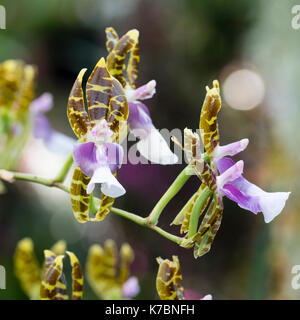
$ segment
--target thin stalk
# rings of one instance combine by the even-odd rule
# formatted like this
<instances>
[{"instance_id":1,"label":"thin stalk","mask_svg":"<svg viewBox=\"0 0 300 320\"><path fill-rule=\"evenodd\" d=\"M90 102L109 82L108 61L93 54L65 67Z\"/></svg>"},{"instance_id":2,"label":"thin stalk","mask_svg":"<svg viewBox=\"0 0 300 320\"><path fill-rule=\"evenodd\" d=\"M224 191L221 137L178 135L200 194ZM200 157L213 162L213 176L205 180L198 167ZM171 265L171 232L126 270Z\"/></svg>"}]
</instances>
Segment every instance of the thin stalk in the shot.
<instances>
[{"instance_id":1,"label":"thin stalk","mask_svg":"<svg viewBox=\"0 0 300 320\"><path fill-rule=\"evenodd\" d=\"M191 167L187 165L177 177L175 180L162 197L157 203L150 214L147 218L149 222L149 224L156 225L163 210L170 201L180 190L187 181L191 176Z\"/></svg>"},{"instance_id":2,"label":"thin stalk","mask_svg":"<svg viewBox=\"0 0 300 320\"><path fill-rule=\"evenodd\" d=\"M62 190L65 192L70 193L69 188L65 186L61 183L57 182L52 179L48 179L29 174L25 173L6 171L8 170L0 170L0 179L11 183L15 181L15 180L19 180L31 182L39 184L50 187L54 187ZM173 235L154 225L148 223L147 218L143 218L137 215L118 208L112 207L110 211L139 225L150 229L158 233L164 237L180 245L183 239L183 238ZM93 196L92 205L95 211L95 204L100 203L100 199Z\"/></svg>"},{"instance_id":3,"label":"thin stalk","mask_svg":"<svg viewBox=\"0 0 300 320\"><path fill-rule=\"evenodd\" d=\"M199 197L197 199L191 213L189 225L188 238L189 238L195 235L197 231L199 218L200 212L203 210L201 210L207 201L211 196L213 193L207 186L201 193Z\"/></svg>"},{"instance_id":4,"label":"thin stalk","mask_svg":"<svg viewBox=\"0 0 300 320\"><path fill-rule=\"evenodd\" d=\"M70 153L66 161L62 167L60 171L54 180L56 182L63 183L65 179L73 163L73 153Z\"/></svg>"}]
</instances>

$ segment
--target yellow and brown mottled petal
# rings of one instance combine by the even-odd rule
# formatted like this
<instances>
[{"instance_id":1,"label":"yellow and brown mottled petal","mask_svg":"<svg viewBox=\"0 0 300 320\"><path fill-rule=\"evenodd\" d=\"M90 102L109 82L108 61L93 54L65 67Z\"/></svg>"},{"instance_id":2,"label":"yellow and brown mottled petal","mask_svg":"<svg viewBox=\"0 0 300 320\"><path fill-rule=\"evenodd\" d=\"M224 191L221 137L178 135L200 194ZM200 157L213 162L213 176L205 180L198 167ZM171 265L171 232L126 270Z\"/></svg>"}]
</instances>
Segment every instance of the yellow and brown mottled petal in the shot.
<instances>
[{"instance_id":1,"label":"yellow and brown mottled petal","mask_svg":"<svg viewBox=\"0 0 300 320\"><path fill-rule=\"evenodd\" d=\"M41 286L40 289L40 300L67 300L68 298L66 287L66 285L64 281L64 277L62 272L63 266L63 254L56 257L54 253L49 250L44 250L45 258L45 272L43 273Z\"/></svg>"},{"instance_id":2,"label":"yellow and brown mottled petal","mask_svg":"<svg viewBox=\"0 0 300 320\"><path fill-rule=\"evenodd\" d=\"M91 218L90 221L95 221L100 222L98 221L103 221L109 213L114 203L115 199L105 195L102 192L101 194L101 198L100 205L99 209L94 218Z\"/></svg>"},{"instance_id":3,"label":"yellow and brown mottled petal","mask_svg":"<svg viewBox=\"0 0 300 320\"><path fill-rule=\"evenodd\" d=\"M127 75L129 83L130 86L135 89L136 87L136 81L138 77L139 67L140 58L139 51L139 45L138 40L135 45L131 51L130 50L130 54L127 69Z\"/></svg>"},{"instance_id":4,"label":"yellow and brown mottled petal","mask_svg":"<svg viewBox=\"0 0 300 320\"><path fill-rule=\"evenodd\" d=\"M14 271L16 276L19 280L23 290L27 295L31 299L39 299L39 294L41 279L41 270L37 260L34 254L34 246L32 240L29 238L25 238L18 242L15 252L14 257Z\"/></svg>"},{"instance_id":5,"label":"yellow and brown mottled petal","mask_svg":"<svg viewBox=\"0 0 300 320\"><path fill-rule=\"evenodd\" d=\"M180 221L176 220L176 218L175 217L175 221L177 225L181 225L180 233L187 233L189 230L189 228L191 213L195 205L196 201L206 186L202 183L200 187L198 190L191 198L181 212L182 216ZM201 207L201 212L199 213L199 217L200 217L206 208L208 204L209 200L209 197L206 202L202 208Z\"/></svg>"},{"instance_id":6,"label":"yellow and brown mottled petal","mask_svg":"<svg viewBox=\"0 0 300 320\"><path fill-rule=\"evenodd\" d=\"M28 108L30 104L34 97L35 81L36 72L36 68L30 65L25 65L23 71L23 78L20 84L20 87L19 91L16 96L16 100L13 102L12 109L16 111L22 117L24 111L28 110Z\"/></svg>"},{"instance_id":7,"label":"yellow and brown mottled petal","mask_svg":"<svg viewBox=\"0 0 300 320\"><path fill-rule=\"evenodd\" d=\"M82 299L83 291L83 272L80 264L75 254L71 252L67 251L68 256L69 255L71 263L72 269L72 300L80 300Z\"/></svg>"},{"instance_id":8,"label":"yellow and brown mottled petal","mask_svg":"<svg viewBox=\"0 0 300 320\"><path fill-rule=\"evenodd\" d=\"M126 85L126 81L123 72L125 68L125 59L128 52L135 46L138 41L139 34L138 30L134 29L129 31L118 40L114 47L110 52L107 58L107 66L109 71L111 75L117 79L122 85L124 88Z\"/></svg>"},{"instance_id":9,"label":"yellow and brown mottled petal","mask_svg":"<svg viewBox=\"0 0 300 320\"><path fill-rule=\"evenodd\" d=\"M114 28L110 27L107 27L105 30L107 42L106 40L106 47L108 51L108 52L112 51L112 50L119 39L118 35Z\"/></svg>"},{"instance_id":10,"label":"yellow and brown mottled petal","mask_svg":"<svg viewBox=\"0 0 300 320\"><path fill-rule=\"evenodd\" d=\"M66 246L67 246L65 241L64 240L60 240L58 241L51 247L50 251L52 251L56 256L60 255L64 255L66 250Z\"/></svg>"},{"instance_id":11,"label":"yellow and brown mottled petal","mask_svg":"<svg viewBox=\"0 0 300 320\"><path fill-rule=\"evenodd\" d=\"M104 249L99 245L93 245L89 250L86 267L87 273L87 278L91 286L99 297L103 299L122 298L122 289L117 279L117 252L115 244L112 240L106 240Z\"/></svg>"},{"instance_id":12,"label":"yellow and brown mottled petal","mask_svg":"<svg viewBox=\"0 0 300 320\"><path fill-rule=\"evenodd\" d=\"M201 110L200 121L200 125L199 123L201 137L206 151L210 157L213 153L214 149L219 145L219 135L217 117L219 112L221 108L221 100L220 93L219 84L216 79L213 83L213 88L211 89L207 88L207 93Z\"/></svg>"},{"instance_id":13,"label":"yellow and brown mottled petal","mask_svg":"<svg viewBox=\"0 0 300 320\"><path fill-rule=\"evenodd\" d=\"M83 223L89 221L89 212L90 196L87 192L87 186L91 179L85 175L81 170L80 167L76 167L73 174L70 191L71 201L73 213L78 222Z\"/></svg>"},{"instance_id":14,"label":"yellow and brown mottled petal","mask_svg":"<svg viewBox=\"0 0 300 320\"><path fill-rule=\"evenodd\" d=\"M115 136L118 136L120 132L120 122L125 122L127 119L129 114L129 110L127 100L123 89L121 85L117 80L113 78L112 81L112 95L111 99L109 103L109 114L107 115L107 119L106 119L109 124L111 129L115 134Z\"/></svg>"},{"instance_id":15,"label":"yellow and brown mottled petal","mask_svg":"<svg viewBox=\"0 0 300 320\"><path fill-rule=\"evenodd\" d=\"M130 274L130 264L133 262L134 258L134 253L130 245L126 243L124 244L123 244L120 250L120 269L119 282L122 286L128 279Z\"/></svg>"},{"instance_id":16,"label":"yellow and brown mottled petal","mask_svg":"<svg viewBox=\"0 0 300 320\"><path fill-rule=\"evenodd\" d=\"M157 258L157 262L159 263L159 267L156 279L156 285L157 291L161 300L184 300L184 289L181 284L182 280L182 275L181 273L179 261L177 256L173 256L173 262L167 259L163 260L161 257Z\"/></svg>"},{"instance_id":17,"label":"yellow and brown mottled petal","mask_svg":"<svg viewBox=\"0 0 300 320\"><path fill-rule=\"evenodd\" d=\"M206 218L206 221L203 220L203 224L202 228L201 225L198 233L201 234L201 239L195 242L194 251L194 257L197 258L202 256L209 252L210 249L214 239L221 224L223 210L223 206L222 203L218 203L214 212L212 216Z\"/></svg>"},{"instance_id":18,"label":"yellow and brown mottled petal","mask_svg":"<svg viewBox=\"0 0 300 320\"><path fill-rule=\"evenodd\" d=\"M73 130L77 137L84 140L89 127L89 120L88 115L85 108L84 97L82 87L82 80L86 69L82 69L79 74L71 90L68 101L67 112L68 118L71 126Z\"/></svg>"},{"instance_id":19,"label":"yellow and brown mottled petal","mask_svg":"<svg viewBox=\"0 0 300 320\"><path fill-rule=\"evenodd\" d=\"M87 102L88 106L88 111L92 127L99 119L106 119L109 112L109 105L112 93L112 79L107 69L104 58L101 58L96 65L88 79L86 89Z\"/></svg>"}]
</instances>

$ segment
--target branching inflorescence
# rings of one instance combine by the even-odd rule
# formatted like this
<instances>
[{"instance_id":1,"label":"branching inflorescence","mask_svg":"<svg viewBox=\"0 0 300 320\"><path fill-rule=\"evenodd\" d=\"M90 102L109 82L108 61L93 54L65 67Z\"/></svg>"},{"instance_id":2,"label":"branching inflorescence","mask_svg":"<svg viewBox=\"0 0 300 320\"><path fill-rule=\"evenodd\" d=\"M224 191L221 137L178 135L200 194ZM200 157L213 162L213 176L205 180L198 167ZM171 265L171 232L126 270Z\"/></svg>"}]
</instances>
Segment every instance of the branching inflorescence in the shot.
<instances>
[{"instance_id":1,"label":"branching inflorescence","mask_svg":"<svg viewBox=\"0 0 300 320\"><path fill-rule=\"evenodd\" d=\"M218 123L218 114L221 108L221 101L219 83L215 80L212 88L206 88L207 92L201 111L199 126L200 135L187 128L184 131L184 141L183 145L174 136L172 140L184 150L188 163L187 167L181 172L147 217L141 217L132 213L112 207L116 198L125 194L125 188L117 180L117 172L121 167L124 155L122 143L130 132L139 139L137 148L141 155L152 162L164 165L177 163L178 158L170 149L167 143L152 122L149 110L141 101L153 97L157 83L153 80L136 89L139 61L138 30L130 30L120 38L113 28L106 28L108 57L99 60L87 81L85 94L82 87L85 68L80 71L69 96L67 110L68 119L78 141L64 140L68 146L73 145L73 151L55 179L46 179L23 173L0 170L0 178L7 181L24 180L58 188L70 193L73 213L79 223L102 221L110 211L141 225L149 228L185 248L194 248L194 258L200 257L208 252L221 223L224 208L223 201L224 196L236 202L239 206L256 214L261 211L267 224L284 209L289 192L267 193L248 181L242 176L244 165L242 160L235 163L229 158L244 150L248 144L248 138L221 147ZM199 188L174 219L172 224L180 226L181 237L169 233L157 226L159 218L165 207L193 174L199 178ZM40 136L44 137L43 127L49 132L50 125L44 115L52 102L47 94L34 101L31 105L35 126ZM74 160L76 165L70 188L63 184ZM158 259L161 271L166 265L175 270L179 268L179 261L175 259L172 263ZM93 196L93 190L97 184L101 184L101 195L100 199ZM50 256L57 263L54 267L58 270L62 262L59 257ZM103 286L95 286L100 295L105 295ZM165 296L163 285L158 281L159 293ZM122 281L114 287L116 292L120 292ZM95 247L93 252L102 253L103 250ZM71 263L76 262L74 256L70 255ZM200 151L202 143L204 152ZM177 297L181 295L178 288Z\"/></svg>"}]
</instances>

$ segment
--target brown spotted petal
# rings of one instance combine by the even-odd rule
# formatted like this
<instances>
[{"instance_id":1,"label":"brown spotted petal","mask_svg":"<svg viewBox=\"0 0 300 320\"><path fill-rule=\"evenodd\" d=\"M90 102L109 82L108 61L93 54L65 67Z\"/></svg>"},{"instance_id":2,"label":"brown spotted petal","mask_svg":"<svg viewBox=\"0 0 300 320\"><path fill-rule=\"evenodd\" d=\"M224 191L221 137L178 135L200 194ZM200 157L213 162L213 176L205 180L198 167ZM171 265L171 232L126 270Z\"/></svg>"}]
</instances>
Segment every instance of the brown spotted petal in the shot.
<instances>
[{"instance_id":1,"label":"brown spotted petal","mask_svg":"<svg viewBox=\"0 0 300 320\"><path fill-rule=\"evenodd\" d=\"M29 238L25 238L18 242L17 247L15 251L14 258L14 269L16 277L19 279L21 286L23 290L30 299L38 299L39 295L41 280L41 270L38 262L34 254L34 246L32 240Z\"/></svg>"},{"instance_id":2,"label":"brown spotted petal","mask_svg":"<svg viewBox=\"0 0 300 320\"><path fill-rule=\"evenodd\" d=\"M122 288L118 280L117 271L117 251L115 243L111 240L107 240L104 245L104 249L99 245L93 245L89 250L86 267L87 273L87 278L90 285L98 296L103 299L122 299Z\"/></svg>"},{"instance_id":3,"label":"brown spotted petal","mask_svg":"<svg viewBox=\"0 0 300 320\"><path fill-rule=\"evenodd\" d=\"M209 207L201 223L197 233L191 238L183 242L182 246L188 248L194 244L194 257L197 258L202 256L209 252L210 249L217 232L219 229L221 223L223 211L223 206L222 199L218 198L215 196L211 202Z\"/></svg>"},{"instance_id":4,"label":"brown spotted petal","mask_svg":"<svg viewBox=\"0 0 300 320\"><path fill-rule=\"evenodd\" d=\"M180 233L186 233L189 231L189 227L191 214L195 205L196 201L206 186L202 183L200 187L198 190L190 199L187 203L175 218L172 224L177 225L181 225ZM200 217L208 205L209 199L208 197L207 201L201 209L201 213L200 211L199 216Z\"/></svg>"},{"instance_id":5,"label":"brown spotted petal","mask_svg":"<svg viewBox=\"0 0 300 320\"><path fill-rule=\"evenodd\" d=\"M87 69L82 69L79 74L73 86L69 96L67 109L67 113L70 124L74 132L79 139L85 140L86 135L89 128L89 120L88 115L85 108L84 97L82 87L82 82L83 76L86 70Z\"/></svg>"},{"instance_id":6,"label":"brown spotted petal","mask_svg":"<svg viewBox=\"0 0 300 320\"><path fill-rule=\"evenodd\" d=\"M107 42L106 40L106 47L109 53L110 52L111 52L114 47L119 39L118 35L114 28L110 27L106 28L105 30Z\"/></svg>"},{"instance_id":7,"label":"brown spotted petal","mask_svg":"<svg viewBox=\"0 0 300 320\"><path fill-rule=\"evenodd\" d=\"M69 255L71 263L72 269L72 300L80 300L82 299L83 291L83 272L80 264L75 254L71 252L67 251L68 256Z\"/></svg>"},{"instance_id":8,"label":"brown spotted petal","mask_svg":"<svg viewBox=\"0 0 300 320\"><path fill-rule=\"evenodd\" d=\"M131 50L131 49L135 47L138 41L139 32L135 29L129 31L117 41L113 48L110 52L107 58L107 66L109 71L111 75L117 79L122 85L125 89L126 84L126 80L124 76L123 72L125 68L125 60L126 56ZM136 70L136 62L132 63L132 65Z\"/></svg>"},{"instance_id":9,"label":"brown spotted petal","mask_svg":"<svg viewBox=\"0 0 300 320\"><path fill-rule=\"evenodd\" d=\"M126 243L124 244L123 244L120 250L120 270L119 281L120 285L122 285L128 280L130 273L130 266L134 259L134 253L130 245Z\"/></svg>"},{"instance_id":10,"label":"brown spotted petal","mask_svg":"<svg viewBox=\"0 0 300 320\"><path fill-rule=\"evenodd\" d=\"M216 79L213 83L213 88L211 89L207 88L207 93L201 110L200 121L200 132L201 136L204 146L205 150L210 157L213 153L214 149L219 145L219 134L217 118L219 112L221 108L221 99L220 95L219 84Z\"/></svg>"},{"instance_id":11,"label":"brown spotted petal","mask_svg":"<svg viewBox=\"0 0 300 320\"><path fill-rule=\"evenodd\" d=\"M42 277L42 281L40 289L40 300L67 300L68 298L65 280L64 276L62 272L63 266L63 255L56 256L54 253L49 250L44 250L45 258L45 269Z\"/></svg>"},{"instance_id":12,"label":"brown spotted petal","mask_svg":"<svg viewBox=\"0 0 300 320\"><path fill-rule=\"evenodd\" d=\"M129 84L134 90L136 87L136 81L138 77L139 67L140 58L139 51L139 45L138 40L137 40L135 45L131 51L130 50L130 54L127 69L127 75Z\"/></svg>"},{"instance_id":13,"label":"brown spotted petal","mask_svg":"<svg viewBox=\"0 0 300 320\"><path fill-rule=\"evenodd\" d=\"M80 167L76 167L74 171L71 183L70 194L71 198L72 210L75 217L78 222L83 223L89 221L90 194L87 194L87 186L91 179L85 175L81 170Z\"/></svg>"},{"instance_id":14,"label":"brown spotted petal","mask_svg":"<svg viewBox=\"0 0 300 320\"><path fill-rule=\"evenodd\" d=\"M156 280L156 285L157 291L161 300L184 300L184 289L181 284L182 280L182 275L181 273L179 261L177 256L173 256L173 262L167 259L163 260L161 257L157 258L157 262L159 263L159 267Z\"/></svg>"}]
</instances>

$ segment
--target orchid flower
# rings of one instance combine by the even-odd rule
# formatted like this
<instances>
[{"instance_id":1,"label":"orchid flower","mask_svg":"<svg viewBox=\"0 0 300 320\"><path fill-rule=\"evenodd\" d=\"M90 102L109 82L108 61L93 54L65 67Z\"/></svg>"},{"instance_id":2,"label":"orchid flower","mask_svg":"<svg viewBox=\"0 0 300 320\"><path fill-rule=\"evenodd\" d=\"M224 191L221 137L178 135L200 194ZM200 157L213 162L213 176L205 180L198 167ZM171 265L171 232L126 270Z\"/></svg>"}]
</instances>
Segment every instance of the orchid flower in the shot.
<instances>
[{"instance_id":1,"label":"orchid flower","mask_svg":"<svg viewBox=\"0 0 300 320\"><path fill-rule=\"evenodd\" d=\"M61 240L54 244L50 250L44 250L45 262L41 268L34 254L34 246L33 241L29 238L25 238L19 241L14 255L14 265L15 273L20 282L23 290L30 299L53 300L65 300L69 299L67 292L65 276L63 272L63 259L66 252L70 259L72 270L72 300L79 300L82 298L83 288L83 274L82 269L78 260L74 253L66 251L66 243Z\"/></svg>"},{"instance_id":2,"label":"orchid flower","mask_svg":"<svg viewBox=\"0 0 300 320\"><path fill-rule=\"evenodd\" d=\"M162 259L160 256L156 259L159 265L159 267L156 279L156 286L158 294L161 300L212 300L212 296L210 294L205 296L201 298L199 294L192 290L184 289L182 285L182 277L179 260L177 256L173 256L171 261L167 259Z\"/></svg>"},{"instance_id":3,"label":"orchid flower","mask_svg":"<svg viewBox=\"0 0 300 320\"><path fill-rule=\"evenodd\" d=\"M52 109L53 105L53 96L49 93L45 93L31 102L30 107L30 112L32 116L34 128L33 129L34 137L42 140L49 151L57 153L65 154L69 154L73 149L76 142L75 140L65 135L54 130L51 125L45 114Z\"/></svg>"},{"instance_id":4,"label":"orchid flower","mask_svg":"<svg viewBox=\"0 0 300 320\"><path fill-rule=\"evenodd\" d=\"M190 165L202 183L199 189L192 197L187 204L175 218L172 224L181 225L181 232L187 233L187 238L182 245L187 248L194 244L194 256L198 257L203 255L209 251L214 238L220 226L223 212L223 197L225 196L234 201L241 207L254 213L262 212L266 223L270 222L282 211L289 196L290 192L282 192L268 193L246 180L242 175L244 166L244 162L241 160L236 163L225 156L233 156L242 151L247 147L249 141L246 139L223 146L219 146L219 133L217 120L217 116L221 106L221 100L218 81L214 81L212 89L207 88L207 94L201 111L200 122L200 133L206 153L205 155L201 153L200 146L200 137L195 133L188 129L184 130L185 142L184 149ZM198 230L197 229L199 217L204 211L208 208ZM180 143L174 138L174 142L178 144Z\"/></svg>"},{"instance_id":5,"label":"orchid flower","mask_svg":"<svg viewBox=\"0 0 300 320\"><path fill-rule=\"evenodd\" d=\"M81 70L74 84L69 97L68 108L68 116L71 127L79 139L78 145L74 148L73 157L77 166L74 172L71 187L71 200L73 212L76 218L80 222L93 221L99 221L105 218L113 204L115 198L124 194L125 190L116 178L116 170L121 167L123 156L123 149L117 142L119 138L119 131L121 124L127 120L128 114L128 105L122 87L118 81L108 72L104 58L101 58L95 67L87 81L86 94L88 109L88 114L86 111L82 86L82 79L86 69ZM100 207L95 218L89 219L89 208L90 198L96 184L101 184L101 191L102 193Z\"/></svg>"},{"instance_id":6,"label":"orchid flower","mask_svg":"<svg viewBox=\"0 0 300 320\"><path fill-rule=\"evenodd\" d=\"M129 299L137 295L140 289L138 279L135 277L129 277L130 273L130 265L134 259L134 253L130 245L126 243L122 245L119 253L118 253L115 242L112 240L106 240L103 248L99 245L94 245L90 247L88 255L86 267L87 273L87 279L91 287L100 298L105 300L112 299ZM120 261L119 268L118 267L118 260Z\"/></svg>"},{"instance_id":7,"label":"orchid flower","mask_svg":"<svg viewBox=\"0 0 300 320\"><path fill-rule=\"evenodd\" d=\"M176 163L179 159L170 149L168 145L162 136L153 124L148 107L140 101L152 98L156 91L156 80L151 80L146 84L136 88L136 81L138 76L139 60L140 61L138 40L139 32L134 29L129 31L119 39L118 35L113 28L106 28L107 44L107 49L109 53L107 59L107 65L111 75L117 78L123 86L128 103L129 111L128 123L131 131L135 137L141 138L137 145L137 149L143 157L155 163L166 165ZM125 58L129 53L128 66L125 65Z\"/></svg>"}]
</instances>

